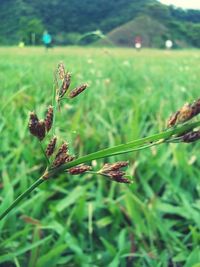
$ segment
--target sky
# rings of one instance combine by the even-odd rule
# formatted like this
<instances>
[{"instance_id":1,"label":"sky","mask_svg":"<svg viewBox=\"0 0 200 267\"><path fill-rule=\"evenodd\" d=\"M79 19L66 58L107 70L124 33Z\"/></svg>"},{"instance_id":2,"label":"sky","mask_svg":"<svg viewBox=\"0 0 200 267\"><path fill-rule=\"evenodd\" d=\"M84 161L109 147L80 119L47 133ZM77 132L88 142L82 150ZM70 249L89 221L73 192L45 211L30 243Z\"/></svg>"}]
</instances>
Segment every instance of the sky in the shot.
<instances>
[{"instance_id":1,"label":"sky","mask_svg":"<svg viewBox=\"0 0 200 267\"><path fill-rule=\"evenodd\" d=\"M164 4L170 4L178 7L190 9L200 9L200 0L158 0Z\"/></svg>"}]
</instances>

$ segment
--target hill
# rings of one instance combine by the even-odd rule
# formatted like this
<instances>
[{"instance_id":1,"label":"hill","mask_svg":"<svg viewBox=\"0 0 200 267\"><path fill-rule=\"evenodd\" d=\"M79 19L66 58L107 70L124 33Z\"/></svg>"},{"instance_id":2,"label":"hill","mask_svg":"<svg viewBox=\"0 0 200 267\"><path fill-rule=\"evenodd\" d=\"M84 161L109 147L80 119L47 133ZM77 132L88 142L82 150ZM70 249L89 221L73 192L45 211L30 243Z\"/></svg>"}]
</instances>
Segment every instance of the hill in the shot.
<instances>
[{"instance_id":1,"label":"hill","mask_svg":"<svg viewBox=\"0 0 200 267\"><path fill-rule=\"evenodd\" d=\"M171 38L183 41L191 46L200 47L200 37L198 33L200 26L200 11L192 10L187 10L177 9L172 6L168 7L154 0L109 0L75 0L71 1L67 0L48 0L44 1L36 0L0 0L0 44L15 44L22 40L27 44L40 44L43 31L46 29L52 34L55 44L71 44L76 43L79 37L86 33L91 31L100 30L105 34L110 33L111 37L114 31L118 31L123 24L127 30L130 24L136 29L139 22L141 30L145 36L147 31L145 29L148 23L148 29L158 29L158 32L170 33ZM151 43L146 40L149 46L154 46L159 40ZM142 27L142 21L144 24Z\"/></svg>"},{"instance_id":2,"label":"hill","mask_svg":"<svg viewBox=\"0 0 200 267\"><path fill-rule=\"evenodd\" d=\"M135 19L119 27L118 27L109 33L108 34L107 36L110 42L111 41L115 44L121 46L133 46L133 41L136 36L140 36L141 37L143 46L148 47L160 47L160 44L168 37L165 37L169 34L169 30L162 24L158 21L146 15L142 15L140 16L139 16Z\"/></svg>"}]
</instances>

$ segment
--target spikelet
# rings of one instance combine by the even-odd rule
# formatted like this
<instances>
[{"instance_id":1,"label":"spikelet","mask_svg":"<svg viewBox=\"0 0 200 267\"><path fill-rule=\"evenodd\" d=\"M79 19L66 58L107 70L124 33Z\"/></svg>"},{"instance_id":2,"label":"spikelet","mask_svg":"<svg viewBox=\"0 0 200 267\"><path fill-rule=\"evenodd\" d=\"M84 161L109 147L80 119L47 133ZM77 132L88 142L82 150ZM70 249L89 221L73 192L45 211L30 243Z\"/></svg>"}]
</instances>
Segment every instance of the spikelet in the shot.
<instances>
[{"instance_id":1,"label":"spikelet","mask_svg":"<svg viewBox=\"0 0 200 267\"><path fill-rule=\"evenodd\" d=\"M62 154L66 154L68 150L68 145L65 141L60 147L57 153L55 158L57 158Z\"/></svg>"},{"instance_id":2,"label":"spikelet","mask_svg":"<svg viewBox=\"0 0 200 267\"><path fill-rule=\"evenodd\" d=\"M64 142L60 147L57 153L53 162L53 165L54 167L58 167L65 163L69 156L67 153L68 148L68 144Z\"/></svg>"},{"instance_id":3,"label":"spikelet","mask_svg":"<svg viewBox=\"0 0 200 267\"><path fill-rule=\"evenodd\" d=\"M190 104L186 104L179 110L170 117L167 123L167 126L170 127L171 127L179 123L183 123L191 119L196 116L200 113L200 99L199 99Z\"/></svg>"},{"instance_id":4,"label":"spikelet","mask_svg":"<svg viewBox=\"0 0 200 267\"><path fill-rule=\"evenodd\" d=\"M130 184L134 183L130 180L124 177L117 177L119 178L115 178L114 180L119 183L124 183Z\"/></svg>"},{"instance_id":5,"label":"spikelet","mask_svg":"<svg viewBox=\"0 0 200 267\"><path fill-rule=\"evenodd\" d=\"M77 96L85 90L88 86L87 84L82 84L84 85L81 85L78 87L72 90L69 95L70 98L73 98Z\"/></svg>"},{"instance_id":6,"label":"spikelet","mask_svg":"<svg viewBox=\"0 0 200 267\"><path fill-rule=\"evenodd\" d=\"M44 139L45 135L45 122L42 120L39 121L37 115L33 112L30 113L29 126L29 130L31 134L37 137L40 141Z\"/></svg>"},{"instance_id":7,"label":"spikelet","mask_svg":"<svg viewBox=\"0 0 200 267\"><path fill-rule=\"evenodd\" d=\"M75 158L76 157L68 154L67 153L67 157L65 161L66 163L69 162L73 161Z\"/></svg>"},{"instance_id":8,"label":"spikelet","mask_svg":"<svg viewBox=\"0 0 200 267\"><path fill-rule=\"evenodd\" d=\"M67 72L64 77L64 79L60 90L59 97L60 98L62 98L64 96L68 89L70 85L71 81L71 74L68 72Z\"/></svg>"},{"instance_id":9,"label":"spikelet","mask_svg":"<svg viewBox=\"0 0 200 267\"><path fill-rule=\"evenodd\" d=\"M65 163L68 156L68 154L67 156L64 152L62 155L61 153L58 157L57 156L53 162L53 167L58 167L64 164Z\"/></svg>"},{"instance_id":10,"label":"spikelet","mask_svg":"<svg viewBox=\"0 0 200 267\"><path fill-rule=\"evenodd\" d=\"M121 171L117 170L119 171L112 171L108 173L108 176L113 180L120 183L132 183L132 181L124 177L125 173L126 172Z\"/></svg>"},{"instance_id":11,"label":"spikelet","mask_svg":"<svg viewBox=\"0 0 200 267\"><path fill-rule=\"evenodd\" d=\"M53 153L55 149L57 138L58 137L53 137L47 146L46 151L46 152L47 157L50 157Z\"/></svg>"},{"instance_id":12,"label":"spikelet","mask_svg":"<svg viewBox=\"0 0 200 267\"><path fill-rule=\"evenodd\" d=\"M63 80L65 75L65 70L64 65L62 62L58 64L58 73L60 80Z\"/></svg>"},{"instance_id":13,"label":"spikelet","mask_svg":"<svg viewBox=\"0 0 200 267\"><path fill-rule=\"evenodd\" d=\"M45 120L46 131L49 132L52 126L53 122L53 107L51 106L49 106L47 112Z\"/></svg>"},{"instance_id":14,"label":"spikelet","mask_svg":"<svg viewBox=\"0 0 200 267\"><path fill-rule=\"evenodd\" d=\"M121 183L131 183L133 182L125 177L124 178L125 172L120 170L121 168L125 167L130 163L127 161L121 161L113 163L108 163L104 164L103 168L97 173L104 175L108 177L112 180Z\"/></svg>"},{"instance_id":15,"label":"spikelet","mask_svg":"<svg viewBox=\"0 0 200 267\"><path fill-rule=\"evenodd\" d=\"M191 131L193 132L186 133L186 134L182 136L182 142L189 143L194 142L200 139L200 131Z\"/></svg>"},{"instance_id":16,"label":"spikelet","mask_svg":"<svg viewBox=\"0 0 200 267\"><path fill-rule=\"evenodd\" d=\"M178 115L179 113L179 111L177 111L177 112L170 116L170 118L169 118L167 123L167 127L172 127L176 124Z\"/></svg>"},{"instance_id":17,"label":"spikelet","mask_svg":"<svg viewBox=\"0 0 200 267\"><path fill-rule=\"evenodd\" d=\"M120 162L111 163L113 164L109 163L106 163L100 171L100 172L105 173L107 173L111 171L119 170L120 168L128 166L129 162L127 161L118 161Z\"/></svg>"},{"instance_id":18,"label":"spikelet","mask_svg":"<svg viewBox=\"0 0 200 267\"><path fill-rule=\"evenodd\" d=\"M43 139L44 139L46 131L45 130L45 124L44 120L40 120L37 125L37 135L36 135L41 142Z\"/></svg>"},{"instance_id":19,"label":"spikelet","mask_svg":"<svg viewBox=\"0 0 200 267\"><path fill-rule=\"evenodd\" d=\"M39 120L38 119L37 115L33 112L31 112L30 115L29 121L29 125L28 125L30 133L35 136L37 137L37 125Z\"/></svg>"},{"instance_id":20,"label":"spikelet","mask_svg":"<svg viewBox=\"0 0 200 267\"><path fill-rule=\"evenodd\" d=\"M187 104L184 105L179 111L179 113L178 113L176 122L178 123L182 123L187 121L191 119L193 116L193 110L191 105L187 103Z\"/></svg>"},{"instance_id":21,"label":"spikelet","mask_svg":"<svg viewBox=\"0 0 200 267\"><path fill-rule=\"evenodd\" d=\"M194 101L191 106L192 106L192 115L193 117L199 114L200 112L200 99L199 99L195 101Z\"/></svg>"},{"instance_id":22,"label":"spikelet","mask_svg":"<svg viewBox=\"0 0 200 267\"><path fill-rule=\"evenodd\" d=\"M91 170L91 166L85 165L81 165L79 166L73 167L68 170L68 172L72 175L76 175L84 173L87 171Z\"/></svg>"}]
</instances>

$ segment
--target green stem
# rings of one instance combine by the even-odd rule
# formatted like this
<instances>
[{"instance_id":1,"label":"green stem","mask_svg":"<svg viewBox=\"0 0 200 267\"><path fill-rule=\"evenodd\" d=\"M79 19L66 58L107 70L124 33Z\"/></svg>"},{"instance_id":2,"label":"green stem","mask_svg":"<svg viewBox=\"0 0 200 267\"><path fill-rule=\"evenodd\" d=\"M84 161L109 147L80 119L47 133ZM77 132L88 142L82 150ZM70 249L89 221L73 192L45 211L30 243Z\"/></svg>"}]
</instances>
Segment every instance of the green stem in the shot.
<instances>
[{"instance_id":1,"label":"green stem","mask_svg":"<svg viewBox=\"0 0 200 267\"><path fill-rule=\"evenodd\" d=\"M0 215L0 221L12 210L17 206L20 201L26 197L36 188L42 183L46 180L41 177L33 183L27 190L17 197L15 201Z\"/></svg>"},{"instance_id":2,"label":"green stem","mask_svg":"<svg viewBox=\"0 0 200 267\"><path fill-rule=\"evenodd\" d=\"M90 162L90 161L98 159L112 156L116 155L123 154L138 150L143 149L142 147L146 145L154 146L159 144L158 141L162 141L159 143L164 143L165 141L169 139L173 136L176 135L176 136L184 134L186 132L188 132L197 127L200 126L200 121L199 121L191 123L182 125L153 135L124 144L123 144L109 148L104 149L81 157L71 162L64 164L58 168L52 169L49 172L49 176L52 176L61 172L67 169L83 163Z\"/></svg>"},{"instance_id":3,"label":"green stem","mask_svg":"<svg viewBox=\"0 0 200 267\"><path fill-rule=\"evenodd\" d=\"M39 141L41 149L42 152L46 160L48 167L50 164L50 162L47 156L42 144L41 141Z\"/></svg>"},{"instance_id":4,"label":"green stem","mask_svg":"<svg viewBox=\"0 0 200 267\"><path fill-rule=\"evenodd\" d=\"M20 201L26 197L37 187L47 179L53 177L51 176L57 175L67 169L71 167L97 159L108 157L110 156L122 154L140 150L153 146L158 145L170 140L171 137L182 135L186 132L192 131L196 127L200 126L200 121L199 121L183 125L151 136L140 139L124 144L109 148L98 151L79 158L69 163L64 164L60 167L54 168L50 170L46 170L43 176L42 176L32 185L13 202L0 216L0 221L12 210L17 206Z\"/></svg>"}]
</instances>

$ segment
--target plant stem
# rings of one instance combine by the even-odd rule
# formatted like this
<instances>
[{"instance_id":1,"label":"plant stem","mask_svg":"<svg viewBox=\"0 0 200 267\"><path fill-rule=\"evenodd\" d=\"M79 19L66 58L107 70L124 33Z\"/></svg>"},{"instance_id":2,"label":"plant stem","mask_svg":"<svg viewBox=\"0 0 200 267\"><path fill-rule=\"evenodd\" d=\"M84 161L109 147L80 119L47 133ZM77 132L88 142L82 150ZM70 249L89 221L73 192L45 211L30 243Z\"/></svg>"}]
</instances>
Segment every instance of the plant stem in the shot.
<instances>
[{"instance_id":1,"label":"plant stem","mask_svg":"<svg viewBox=\"0 0 200 267\"><path fill-rule=\"evenodd\" d=\"M42 183L46 180L41 177L33 183L27 190L17 197L13 203L0 215L0 221L12 210L17 206L20 201L26 197L36 188Z\"/></svg>"},{"instance_id":2,"label":"plant stem","mask_svg":"<svg viewBox=\"0 0 200 267\"><path fill-rule=\"evenodd\" d=\"M171 137L182 135L187 132L189 132L200 125L200 121L190 123L164 131L160 133L156 134L124 144L105 149L86 155L75 160L71 162L64 164L60 167L49 169L46 170L44 174L12 203L0 216L0 221L13 209L17 206L20 201L26 197L37 187L42 183L55 175L57 175L66 170L70 168L86 162L115 155L123 154L128 153L134 151L138 151L146 148L164 143L170 140Z\"/></svg>"},{"instance_id":3,"label":"plant stem","mask_svg":"<svg viewBox=\"0 0 200 267\"><path fill-rule=\"evenodd\" d=\"M49 176L52 176L61 172L67 169L78 165L84 163L94 160L121 154L130 153L128 152L136 151L141 149L146 148L145 145L150 146L148 145L152 146L157 145L163 143L167 140L168 140L175 135L181 135L192 130L197 127L200 126L200 121L190 123L175 127L171 129L140 139L124 144L123 144L109 148L104 149L78 158L55 169L51 169L49 172Z\"/></svg>"},{"instance_id":4,"label":"plant stem","mask_svg":"<svg viewBox=\"0 0 200 267\"><path fill-rule=\"evenodd\" d=\"M46 160L48 167L50 164L50 162L47 156L42 144L41 141L39 141L41 149L42 152Z\"/></svg>"}]
</instances>

